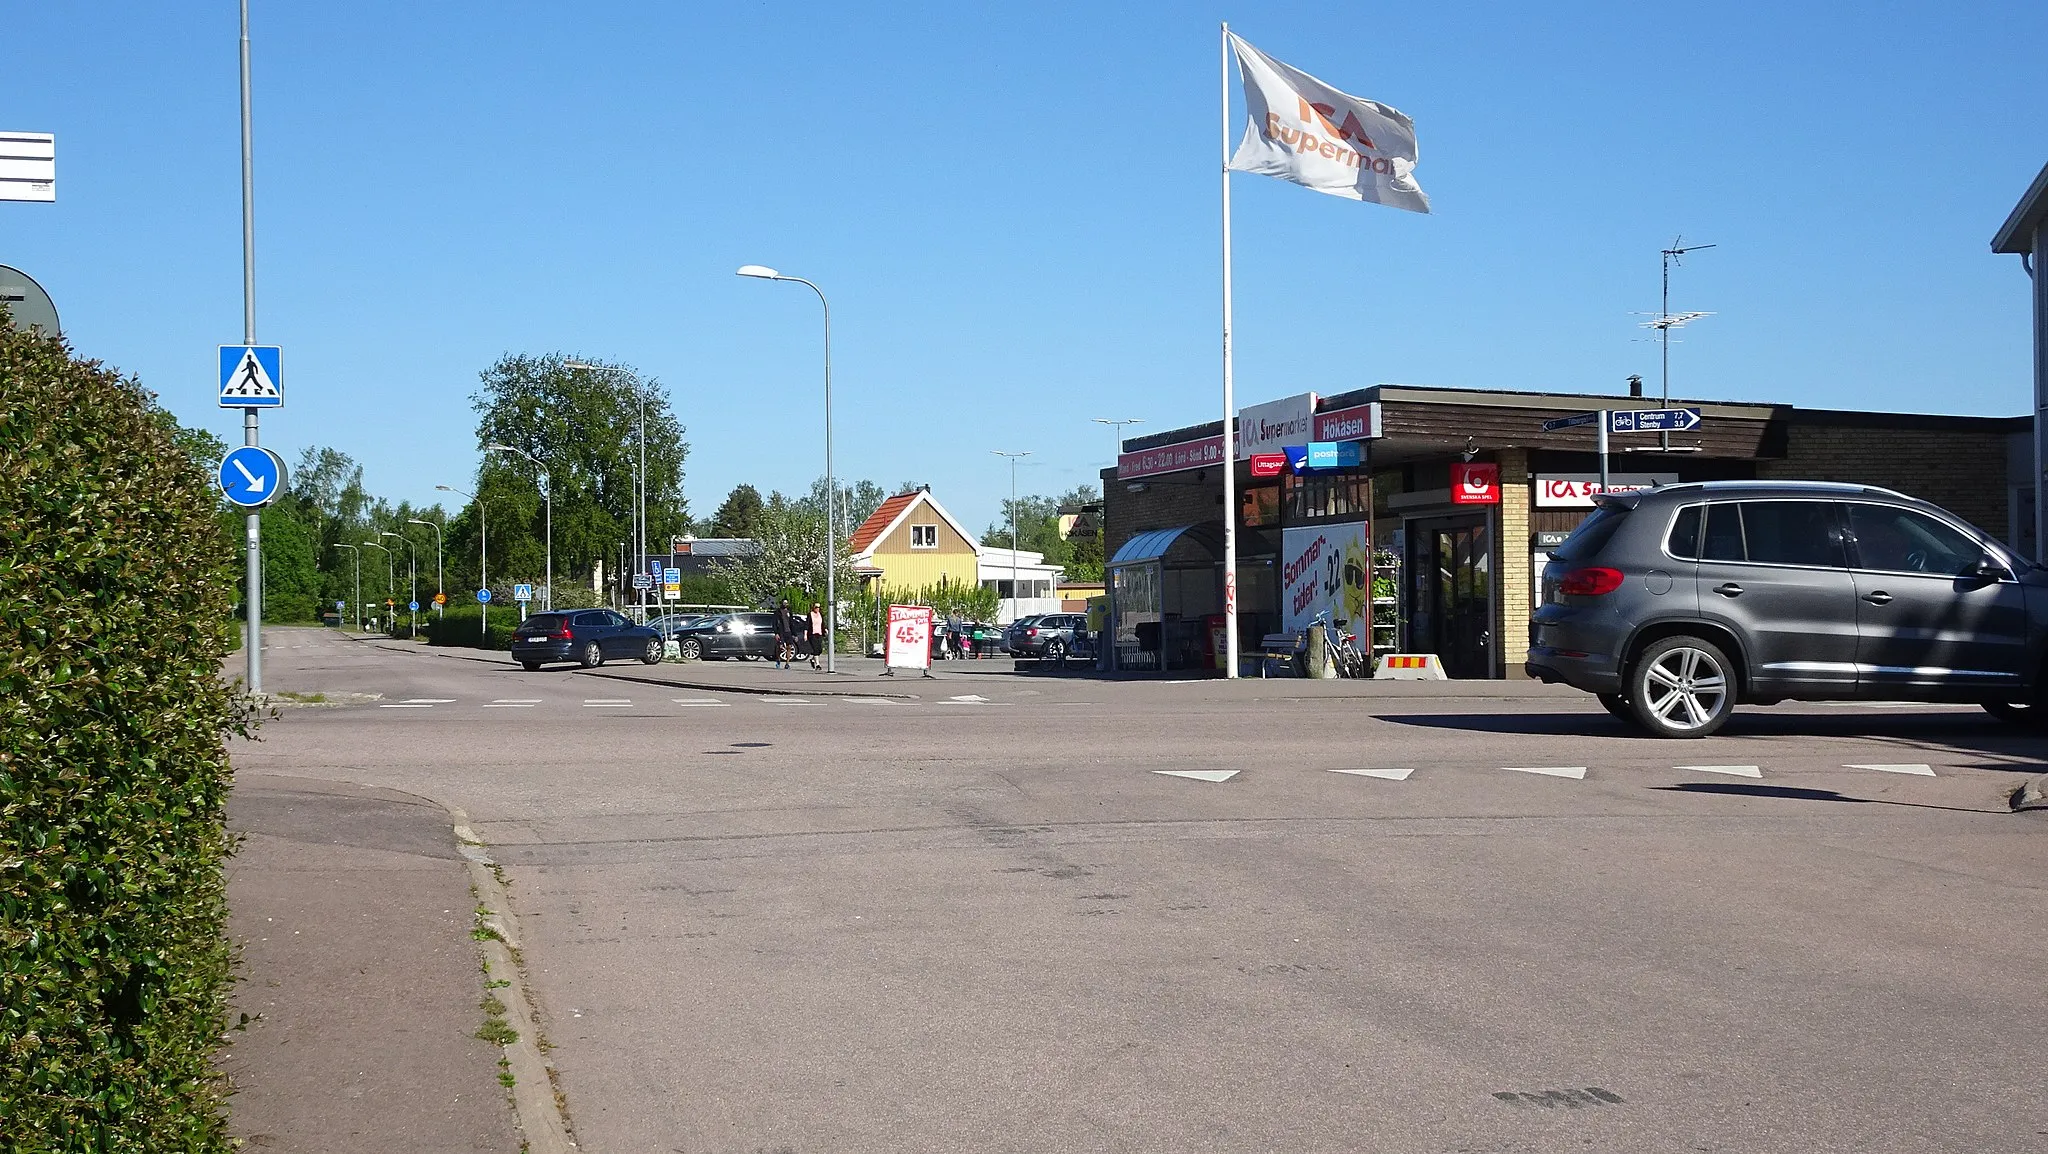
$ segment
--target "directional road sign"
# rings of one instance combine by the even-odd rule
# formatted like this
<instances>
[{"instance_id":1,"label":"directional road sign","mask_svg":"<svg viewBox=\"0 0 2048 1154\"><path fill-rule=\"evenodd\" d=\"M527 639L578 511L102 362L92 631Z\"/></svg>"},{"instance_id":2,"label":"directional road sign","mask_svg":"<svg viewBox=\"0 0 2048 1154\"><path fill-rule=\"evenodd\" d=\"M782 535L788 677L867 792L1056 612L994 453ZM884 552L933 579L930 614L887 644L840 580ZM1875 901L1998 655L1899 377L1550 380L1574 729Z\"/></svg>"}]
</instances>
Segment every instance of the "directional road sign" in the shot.
<instances>
[{"instance_id":1,"label":"directional road sign","mask_svg":"<svg viewBox=\"0 0 2048 1154\"><path fill-rule=\"evenodd\" d=\"M491 591L487 588L479 588L476 592L475 596L477 601L481 604L487 604L492 598Z\"/></svg>"},{"instance_id":2,"label":"directional road sign","mask_svg":"<svg viewBox=\"0 0 2048 1154\"><path fill-rule=\"evenodd\" d=\"M1663 408L1657 409L1610 411L1610 432L1653 432L1686 431L1698 426L1702 420L1700 410L1692 408Z\"/></svg>"},{"instance_id":3,"label":"directional road sign","mask_svg":"<svg viewBox=\"0 0 2048 1154\"><path fill-rule=\"evenodd\" d=\"M220 379L219 406L228 408L281 407L283 403L279 362L279 346L224 345L219 347Z\"/></svg>"},{"instance_id":4,"label":"directional road sign","mask_svg":"<svg viewBox=\"0 0 2048 1154\"><path fill-rule=\"evenodd\" d=\"M644 590L652 587L653 579L649 574L637 573L632 576L632 587L637 590Z\"/></svg>"},{"instance_id":5,"label":"directional road sign","mask_svg":"<svg viewBox=\"0 0 2048 1154\"><path fill-rule=\"evenodd\" d=\"M229 451L218 470L218 483L223 493L231 503L244 508L259 508L275 500L286 486L286 474L284 462L276 453L266 448L246 446Z\"/></svg>"},{"instance_id":6,"label":"directional road sign","mask_svg":"<svg viewBox=\"0 0 2048 1154\"><path fill-rule=\"evenodd\" d=\"M1595 412L1589 412L1568 417L1555 419L1544 422L1541 429L1546 432L1553 432L1568 428L1591 425L1597 422L1602 414Z\"/></svg>"},{"instance_id":7,"label":"directional road sign","mask_svg":"<svg viewBox=\"0 0 2048 1154\"><path fill-rule=\"evenodd\" d=\"M530 602L533 598L533 592L532 585L527 583L519 583L514 585L514 600L521 602Z\"/></svg>"}]
</instances>

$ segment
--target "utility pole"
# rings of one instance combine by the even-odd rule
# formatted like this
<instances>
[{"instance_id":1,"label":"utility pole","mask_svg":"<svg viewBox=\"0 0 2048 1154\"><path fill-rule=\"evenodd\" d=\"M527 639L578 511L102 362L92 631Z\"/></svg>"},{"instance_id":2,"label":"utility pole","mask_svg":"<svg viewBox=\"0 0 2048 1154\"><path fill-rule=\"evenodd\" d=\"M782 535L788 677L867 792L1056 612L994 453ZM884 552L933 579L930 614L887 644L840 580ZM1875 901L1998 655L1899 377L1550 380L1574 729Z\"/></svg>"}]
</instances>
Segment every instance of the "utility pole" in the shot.
<instances>
[{"instance_id":1,"label":"utility pole","mask_svg":"<svg viewBox=\"0 0 2048 1154\"><path fill-rule=\"evenodd\" d=\"M256 345L254 284L253 167L252 151L251 78L248 0L241 0L239 45L244 320L244 345ZM262 692L261 629L262 580L260 511L252 511L246 515L246 550L247 680L251 694ZM245 446L255 447L260 443L257 407L244 407Z\"/></svg>"},{"instance_id":2,"label":"utility pole","mask_svg":"<svg viewBox=\"0 0 2048 1154\"><path fill-rule=\"evenodd\" d=\"M1009 460L1012 486L1011 490L1010 511L1012 526L1012 610L1011 625L1020 617L1018 604L1019 590L1018 549L1019 543L1016 489L1016 468L1018 459L1031 455L1031 451L1008 452L991 449L992 454Z\"/></svg>"}]
</instances>

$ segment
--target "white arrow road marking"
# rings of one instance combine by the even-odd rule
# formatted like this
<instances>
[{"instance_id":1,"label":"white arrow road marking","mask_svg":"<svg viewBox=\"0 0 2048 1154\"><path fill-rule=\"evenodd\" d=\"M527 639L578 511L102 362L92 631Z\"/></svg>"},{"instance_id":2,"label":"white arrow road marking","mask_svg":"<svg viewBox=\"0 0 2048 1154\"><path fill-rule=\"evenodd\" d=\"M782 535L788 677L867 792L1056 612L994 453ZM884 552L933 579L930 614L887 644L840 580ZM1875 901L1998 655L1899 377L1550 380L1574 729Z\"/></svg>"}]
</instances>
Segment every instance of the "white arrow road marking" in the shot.
<instances>
[{"instance_id":1,"label":"white arrow road marking","mask_svg":"<svg viewBox=\"0 0 2048 1154\"><path fill-rule=\"evenodd\" d=\"M1233 770L1155 770L1154 773L1214 783L1224 782L1237 775L1241 771Z\"/></svg>"},{"instance_id":2,"label":"white arrow road marking","mask_svg":"<svg viewBox=\"0 0 2048 1154\"><path fill-rule=\"evenodd\" d=\"M1361 769L1335 769L1330 772L1396 781L1404 781L1415 771L1411 768L1363 768Z\"/></svg>"},{"instance_id":3,"label":"white arrow road marking","mask_svg":"<svg viewBox=\"0 0 2048 1154\"><path fill-rule=\"evenodd\" d=\"M1751 765L1681 765L1673 768L1681 771L1704 772L1751 778L1761 778L1760 767Z\"/></svg>"},{"instance_id":4,"label":"white arrow road marking","mask_svg":"<svg viewBox=\"0 0 2048 1154\"><path fill-rule=\"evenodd\" d=\"M265 487L265 480L255 475L244 465L240 459L231 459L231 462L247 481L249 489L252 494L261 494Z\"/></svg>"},{"instance_id":5,"label":"white arrow road marking","mask_svg":"<svg viewBox=\"0 0 2048 1154\"><path fill-rule=\"evenodd\" d=\"M673 699L675 704L687 707L727 707L730 703L714 699Z\"/></svg>"},{"instance_id":6,"label":"white arrow road marking","mask_svg":"<svg viewBox=\"0 0 2048 1154\"><path fill-rule=\"evenodd\" d=\"M1868 763L1864 764L1848 764L1845 768L1863 769L1881 772L1926 776L1937 776L1932 767L1926 764L1907 764Z\"/></svg>"},{"instance_id":7,"label":"white arrow road marking","mask_svg":"<svg viewBox=\"0 0 2048 1154\"><path fill-rule=\"evenodd\" d=\"M1583 780L1587 772L1586 767L1503 767L1505 771L1512 772L1544 775L1579 780Z\"/></svg>"}]
</instances>

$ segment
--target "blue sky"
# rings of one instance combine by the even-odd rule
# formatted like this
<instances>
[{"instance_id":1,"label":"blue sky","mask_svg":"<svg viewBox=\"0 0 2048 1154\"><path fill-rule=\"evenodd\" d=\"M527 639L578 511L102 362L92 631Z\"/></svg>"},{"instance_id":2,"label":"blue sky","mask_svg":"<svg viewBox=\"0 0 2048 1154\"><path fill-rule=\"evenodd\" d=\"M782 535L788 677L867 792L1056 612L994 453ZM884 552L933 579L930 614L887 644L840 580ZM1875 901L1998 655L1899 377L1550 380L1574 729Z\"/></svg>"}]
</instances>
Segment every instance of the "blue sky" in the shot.
<instances>
[{"instance_id":1,"label":"blue sky","mask_svg":"<svg viewBox=\"0 0 2048 1154\"><path fill-rule=\"evenodd\" d=\"M1991 256L1987 242L2048 155L2048 4L2030 3L1416 4L539 4L510 0L313 6L254 0L259 339L283 346L288 407L265 417L266 445L333 444L364 462L373 492L424 502L473 475L475 376L505 351L564 351L633 363L667 386L693 443L686 486L700 515L737 482L800 491L823 465L818 306L806 289L733 277L751 261L815 279L833 299L837 469L845 477L926 481L970 525L992 521L1010 478L990 449L1034 450L1019 486L1048 493L1094 479L1112 439L1091 417L1142 417L1149 432L1218 416L1218 19L1273 56L1414 118L1430 217L1344 201L1259 176L1234 176L1239 402L1388 382L1620 391L1632 371L1657 386L1657 354L1633 314L1658 308L1658 252L1676 236L1714 245L1674 275L1673 308L1713 310L1673 347L1673 394L1838 407L1991 414L2024 413L2031 389L2026 279L2015 258ZM50 289L79 350L140 375L181 418L235 438L239 417L214 407L214 346L241 337L235 3L11 4L0 49L0 128L58 134L58 204L0 204L0 259Z\"/></svg>"}]
</instances>

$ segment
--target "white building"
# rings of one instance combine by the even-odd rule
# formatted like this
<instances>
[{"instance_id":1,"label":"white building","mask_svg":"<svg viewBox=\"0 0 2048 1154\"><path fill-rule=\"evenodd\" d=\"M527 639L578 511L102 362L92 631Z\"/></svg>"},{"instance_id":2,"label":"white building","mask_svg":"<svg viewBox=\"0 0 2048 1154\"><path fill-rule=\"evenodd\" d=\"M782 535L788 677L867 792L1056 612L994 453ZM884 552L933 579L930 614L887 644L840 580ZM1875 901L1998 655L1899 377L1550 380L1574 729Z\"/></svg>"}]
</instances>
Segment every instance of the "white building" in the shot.
<instances>
[{"instance_id":1,"label":"white building","mask_svg":"<svg viewBox=\"0 0 2048 1154\"><path fill-rule=\"evenodd\" d=\"M1062 611L1056 587L1062 571L1060 566L1046 563L1039 552L980 544L976 551L976 566L980 585L996 590L999 600L997 624L1006 624L1020 617Z\"/></svg>"}]
</instances>

